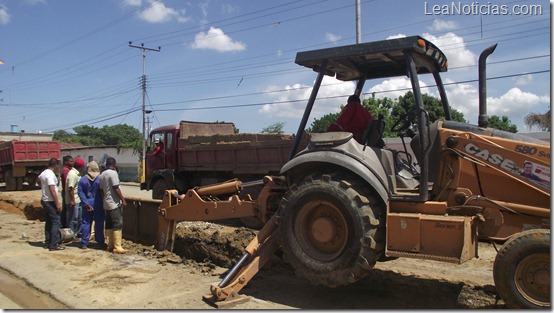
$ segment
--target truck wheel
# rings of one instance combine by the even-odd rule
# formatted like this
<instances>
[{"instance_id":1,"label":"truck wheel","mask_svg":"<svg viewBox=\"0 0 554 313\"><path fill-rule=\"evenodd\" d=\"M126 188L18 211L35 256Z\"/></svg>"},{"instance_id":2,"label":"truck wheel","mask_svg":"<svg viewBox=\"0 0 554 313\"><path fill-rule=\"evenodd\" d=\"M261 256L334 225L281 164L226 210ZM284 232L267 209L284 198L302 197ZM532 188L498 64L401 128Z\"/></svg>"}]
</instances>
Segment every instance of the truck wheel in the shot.
<instances>
[{"instance_id":1,"label":"truck wheel","mask_svg":"<svg viewBox=\"0 0 554 313\"><path fill-rule=\"evenodd\" d=\"M6 189L6 191L15 191L16 189L16 179L12 174L12 170L7 170L5 173L5 177L4 177Z\"/></svg>"},{"instance_id":2,"label":"truck wheel","mask_svg":"<svg viewBox=\"0 0 554 313\"><path fill-rule=\"evenodd\" d=\"M164 179L158 179L154 184L153 188L152 189L152 199L163 199L164 193L166 189L167 191L167 185Z\"/></svg>"},{"instance_id":3,"label":"truck wheel","mask_svg":"<svg viewBox=\"0 0 554 313\"><path fill-rule=\"evenodd\" d=\"M293 185L282 200L278 218L279 239L283 252L283 258L294 267L297 275L306 278L313 284L333 287L351 284L361 279L372 269L384 250L385 236L384 221L380 220L383 210L377 199L367 187L365 182L358 178L347 178L335 173L328 175L320 175L314 178L308 177L298 184Z\"/></svg>"},{"instance_id":4,"label":"truck wheel","mask_svg":"<svg viewBox=\"0 0 554 313\"><path fill-rule=\"evenodd\" d=\"M24 178L22 177L16 177L15 180L15 190L18 191L22 191L23 189L23 184Z\"/></svg>"},{"instance_id":5,"label":"truck wheel","mask_svg":"<svg viewBox=\"0 0 554 313\"><path fill-rule=\"evenodd\" d=\"M533 229L515 235L504 244L498 253L494 262L493 273L495 283L498 294L510 308L518 309L541 308L539 309L550 308L551 304L550 299L550 286L551 282L550 275L550 230L544 229Z\"/></svg>"}]
</instances>

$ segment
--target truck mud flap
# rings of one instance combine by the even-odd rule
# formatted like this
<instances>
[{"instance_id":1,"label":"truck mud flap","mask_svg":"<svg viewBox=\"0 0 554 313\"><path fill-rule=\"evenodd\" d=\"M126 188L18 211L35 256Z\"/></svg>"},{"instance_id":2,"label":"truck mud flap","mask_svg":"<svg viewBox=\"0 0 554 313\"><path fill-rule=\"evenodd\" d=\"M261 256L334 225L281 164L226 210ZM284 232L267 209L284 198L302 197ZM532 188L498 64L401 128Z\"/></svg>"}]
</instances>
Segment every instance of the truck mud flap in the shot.
<instances>
[{"instance_id":1,"label":"truck mud flap","mask_svg":"<svg viewBox=\"0 0 554 313\"><path fill-rule=\"evenodd\" d=\"M158 217L158 209L161 203L161 200L146 199L139 199L130 197L126 199L127 205L123 209L123 237L134 242L149 245L154 245L156 241L158 229L158 225L157 221Z\"/></svg>"}]
</instances>

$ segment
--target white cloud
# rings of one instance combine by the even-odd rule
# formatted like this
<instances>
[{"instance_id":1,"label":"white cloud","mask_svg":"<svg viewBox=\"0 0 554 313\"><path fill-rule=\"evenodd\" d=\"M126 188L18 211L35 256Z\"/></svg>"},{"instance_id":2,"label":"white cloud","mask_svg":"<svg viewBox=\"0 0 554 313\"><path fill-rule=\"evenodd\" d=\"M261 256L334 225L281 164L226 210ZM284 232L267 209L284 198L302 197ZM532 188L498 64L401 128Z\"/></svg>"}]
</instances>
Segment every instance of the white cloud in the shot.
<instances>
[{"instance_id":1,"label":"white cloud","mask_svg":"<svg viewBox=\"0 0 554 313\"><path fill-rule=\"evenodd\" d=\"M123 1L124 5L131 6L140 6L142 4L142 0L125 0Z\"/></svg>"},{"instance_id":2,"label":"white cloud","mask_svg":"<svg viewBox=\"0 0 554 313\"><path fill-rule=\"evenodd\" d=\"M517 117L518 116L524 116L542 104L549 103L550 99L548 96L539 96L529 92L525 92L516 87L509 90L503 95L498 98L491 97L487 97L488 109L488 114L501 116L504 115Z\"/></svg>"},{"instance_id":3,"label":"white cloud","mask_svg":"<svg viewBox=\"0 0 554 313\"><path fill-rule=\"evenodd\" d=\"M326 41L331 42L336 42L340 40L341 38L341 36L330 33L326 33L325 37Z\"/></svg>"},{"instance_id":4,"label":"white cloud","mask_svg":"<svg viewBox=\"0 0 554 313\"><path fill-rule=\"evenodd\" d=\"M408 37L404 34L395 34L397 35L393 35L389 36L386 38L387 40L392 39L403 38Z\"/></svg>"},{"instance_id":5,"label":"white cloud","mask_svg":"<svg viewBox=\"0 0 554 313\"><path fill-rule=\"evenodd\" d=\"M474 65L476 64L477 57L474 53L467 49L463 38L451 32L441 36L436 36L426 33L421 36L430 41L440 48L441 50L446 56L448 60L449 67L460 67Z\"/></svg>"},{"instance_id":6,"label":"white cloud","mask_svg":"<svg viewBox=\"0 0 554 313\"><path fill-rule=\"evenodd\" d=\"M150 23L159 23L168 22L175 19L179 22L186 22L191 19L185 16L185 9L177 10L172 8L166 7L164 3L160 1L156 2L149 0L150 4L149 7L142 11L138 14L139 18L140 18ZM125 0L129 3L130 0Z\"/></svg>"},{"instance_id":7,"label":"white cloud","mask_svg":"<svg viewBox=\"0 0 554 313\"><path fill-rule=\"evenodd\" d=\"M271 103L265 104L259 111L259 113L275 117L291 118L296 119L302 116L313 87L297 83L298 84L288 85L284 87L276 86L267 87L265 91L280 90L288 90L285 92L274 93L275 96ZM315 118L318 118L326 114L340 111L340 106L346 103L347 96L353 93L355 86L353 82L342 82L328 76L324 76L321 87L318 93L317 99L310 115L310 120L308 124ZM345 98L337 98L323 99L329 97L335 97L338 95L345 95ZM286 102L288 101L294 101L296 102ZM302 101L295 101L296 100L304 100Z\"/></svg>"},{"instance_id":8,"label":"white cloud","mask_svg":"<svg viewBox=\"0 0 554 313\"><path fill-rule=\"evenodd\" d=\"M2 25L8 24L11 20L11 16L10 16L8 8L5 6L0 4L0 24L4 24Z\"/></svg>"},{"instance_id":9,"label":"white cloud","mask_svg":"<svg viewBox=\"0 0 554 313\"><path fill-rule=\"evenodd\" d=\"M474 53L467 49L463 38L451 32L441 36L436 36L426 33L421 36L430 41L440 48L442 52L446 55L450 67L462 67L476 64L477 57ZM386 37L387 40L392 39L403 38L407 36L404 34L397 34Z\"/></svg>"},{"instance_id":10,"label":"white cloud","mask_svg":"<svg viewBox=\"0 0 554 313\"><path fill-rule=\"evenodd\" d=\"M235 41L230 37L224 33L220 28L211 27L207 32L202 32L198 33L195 37L195 42L190 46L194 49L210 49L215 50L219 52L238 51L242 51L246 49L246 45L239 41Z\"/></svg>"},{"instance_id":11,"label":"white cloud","mask_svg":"<svg viewBox=\"0 0 554 313\"><path fill-rule=\"evenodd\" d=\"M479 106L478 101L479 97L477 88L470 84L457 84L446 87L447 91L447 95L450 106L460 112L464 115L465 120L469 121L469 123L477 125L477 119L479 111ZM452 80L448 79L444 83L452 83Z\"/></svg>"},{"instance_id":12,"label":"white cloud","mask_svg":"<svg viewBox=\"0 0 554 313\"><path fill-rule=\"evenodd\" d=\"M455 29L458 27L457 23L453 21L435 20L434 19L432 26L428 28L435 32L446 31Z\"/></svg>"},{"instance_id":13,"label":"white cloud","mask_svg":"<svg viewBox=\"0 0 554 313\"><path fill-rule=\"evenodd\" d=\"M499 97L487 97L487 115L508 116L514 124L522 121L522 117L533 111L540 110L546 104L550 102L550 96L539 96L529 92L525 92L515 86ZM457 110L464 114L465 119L472 124L478 124L479 102L478 88L469 84L458 84L446 88L450 105ZM524 125L518 124L518 129L522 130Z\"/></svg>"},{"instance_id":14,"label":"white cloud","mask_svg":"<svg viewBox=\"0 0 554 313\"><path fill-rule=\"evenodd\" d=\"M375 93L375 96L379 98L387 97L392 99L396 99L400 96L402 96L407 92L412 90L411 83L409 79L404 77L396 77L394 78L388 79L379 84L372 87L367 91L370 93ZM430 95L430 90L426 86L426 84L421 81L419 82L422 93L429 93Z\"/></svg>"},{"instance_id":15,"label":"white cloud","mask_svg":"<svg viewBox=\"0 0 554 313\"><path fill-rule=\"evenodd\" d=\"M533 75L529 74L527 74L525 75L512 78L515 84L519 86L526 85L530 84L533 80Z\"/></svg>"}]
</instances>

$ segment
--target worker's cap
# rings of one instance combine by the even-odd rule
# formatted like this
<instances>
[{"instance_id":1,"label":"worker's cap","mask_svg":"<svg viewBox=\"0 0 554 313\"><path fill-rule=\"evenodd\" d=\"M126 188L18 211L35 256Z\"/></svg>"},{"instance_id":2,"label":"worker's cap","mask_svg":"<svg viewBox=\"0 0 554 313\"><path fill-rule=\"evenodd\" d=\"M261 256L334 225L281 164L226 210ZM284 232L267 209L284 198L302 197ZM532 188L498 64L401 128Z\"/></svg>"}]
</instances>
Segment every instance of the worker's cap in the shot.
<instances>
[{"instance_id":1,"label":"worker's cap","mask_svg":"<svg viewBox=\"0 0 554 313\"><path fill-rule=\"evenodd\" d=\"M76 158L74 162L74 166L84 167L85 165L85 163L83 159L81 158Z\"/></svg>"},{"instance_id":2,"label":"worker's cap","mask_svg":"<svg viewBox=\"0 0 554 313\"><path fill-rule=\"evenodd\" d=\"M160 142L160 139L158 138L156 138L154 142L156 143L156 144Z\"/></svg>"},{"instance_id":3,"label":"worker's cap","mask_svg":"<svg viewBox=\"0 0 554 313\"><path fill-rule=\"evenodd\" d=\"M92 161L88 163L87 167L87 171L86 176L90 181L94 181L94 180L100 173L99 166L97 162L96 161Z\"/></svg>"}]
</instances>

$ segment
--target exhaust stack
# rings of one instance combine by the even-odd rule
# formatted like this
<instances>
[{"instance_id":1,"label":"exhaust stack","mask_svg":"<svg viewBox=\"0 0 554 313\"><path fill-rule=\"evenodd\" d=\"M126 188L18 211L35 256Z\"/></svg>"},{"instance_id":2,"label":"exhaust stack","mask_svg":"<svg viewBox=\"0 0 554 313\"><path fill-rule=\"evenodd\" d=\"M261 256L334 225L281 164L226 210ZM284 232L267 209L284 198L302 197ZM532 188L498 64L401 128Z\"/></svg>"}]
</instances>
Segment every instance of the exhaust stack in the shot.
<instances>
[{"instance_id":1,"label":"exhaust stack","mask_svg":"<svg viewBox=\"0 0 554 313\"><path fill-rule=\"evenodd\" d=\"M497 46L497 43L485 49L480 55L479 58L478 72L479 70L479 107L478 126L485 128L488 126L487 104L486 101L487 92L486 83L486 60L489 55L493 53Z\"/></svg>"}]
</instances>

